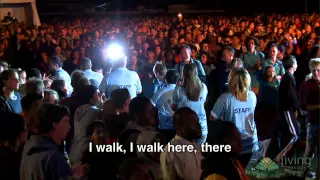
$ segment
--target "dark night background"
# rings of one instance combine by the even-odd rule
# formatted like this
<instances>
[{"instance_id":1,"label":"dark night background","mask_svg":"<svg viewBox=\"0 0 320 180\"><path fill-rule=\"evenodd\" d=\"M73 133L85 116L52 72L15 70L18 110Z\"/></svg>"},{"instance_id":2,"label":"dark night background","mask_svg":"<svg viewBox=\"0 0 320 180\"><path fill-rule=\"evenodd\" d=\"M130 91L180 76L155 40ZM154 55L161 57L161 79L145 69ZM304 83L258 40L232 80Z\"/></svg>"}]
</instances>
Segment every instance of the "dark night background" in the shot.
<instances>
[{"instance_id":1,"label":"dark night background","mask_svg":"<svg viewBox=\"0 0 320 180\"><path fill-rule=\"evenodd\" d=\"M256 12L260 13L263 12L294 13L305 13L305 8L306 0L199 0L195 1L179 0L166 0L162 1L160 0L156 1L148 0L113 0L110 5L106 12L111 11L113 12L117 10L134 10L139 5L144 5L153 8L161 8L166 10L169 4L195 4L196 10L204 9L208 9L225 10L227 14L233 14L252 15ZM80 6L91 7L110 1L108 0L37 0L37 4L39 13L41 18L48 16L48 14L61 13L60 15L67 12L71 15L78 15L80 16L85 14ZM316 12L319 13L320 11L320 0L307 0L308 13Z\"/></svg>"}]
</instances>

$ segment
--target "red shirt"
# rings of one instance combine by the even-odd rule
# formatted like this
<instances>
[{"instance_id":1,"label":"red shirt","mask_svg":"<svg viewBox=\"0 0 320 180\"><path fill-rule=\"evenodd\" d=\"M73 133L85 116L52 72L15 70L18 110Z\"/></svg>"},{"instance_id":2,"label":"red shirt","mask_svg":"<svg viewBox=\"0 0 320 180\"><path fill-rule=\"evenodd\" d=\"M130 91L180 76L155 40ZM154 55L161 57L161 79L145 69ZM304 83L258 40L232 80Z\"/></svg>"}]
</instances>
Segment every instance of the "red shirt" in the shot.
<instances>
[{"instance_id":1,"label":"red shirt","mask_svg":"<svg viewBox=\"0 0 320 180\"><path fill-rule=\"evenodd\" d=\"M320 105L320 83L315 80L313 78L303 83L300 88L300 103L303 110L307 110L307 106L312 105ZM314 109L316 110L308 111L308 122L312 124L319 124L320 118L320 109Z\"/></svg>"}]
</instances>

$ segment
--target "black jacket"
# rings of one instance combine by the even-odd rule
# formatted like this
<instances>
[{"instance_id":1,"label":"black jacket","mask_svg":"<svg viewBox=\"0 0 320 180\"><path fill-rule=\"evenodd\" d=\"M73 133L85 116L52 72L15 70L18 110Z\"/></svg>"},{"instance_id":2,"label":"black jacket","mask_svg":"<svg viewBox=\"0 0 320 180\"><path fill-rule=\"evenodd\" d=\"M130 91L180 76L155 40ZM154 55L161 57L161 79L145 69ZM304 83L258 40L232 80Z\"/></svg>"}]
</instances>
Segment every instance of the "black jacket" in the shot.
<instances>
[{"instance_id":1,"label":"black jacket","mask_svg":"<svg viewBox=\"0 0 320 180\"><path fill-rule=\"evenodd\" d=\"M296 83L294 76L291 74L292 73L286 72L282 78L279 88L279 99L278 97L279 103L278 101L280 111L295 111L299 109L300 108L298 98L297 96Z\"/></svg>"}]
</instances>

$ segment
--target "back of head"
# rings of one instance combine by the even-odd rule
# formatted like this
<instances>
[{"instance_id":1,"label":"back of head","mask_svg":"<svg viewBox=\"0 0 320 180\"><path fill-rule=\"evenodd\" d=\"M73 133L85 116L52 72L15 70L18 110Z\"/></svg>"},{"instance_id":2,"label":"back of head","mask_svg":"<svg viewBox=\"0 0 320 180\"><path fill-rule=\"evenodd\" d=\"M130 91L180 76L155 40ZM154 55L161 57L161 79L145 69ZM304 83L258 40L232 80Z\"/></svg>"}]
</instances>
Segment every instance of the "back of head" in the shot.
<instances>
[{"instance_id":1,"label":"back of head","mask_svg":"<svg viewBox=\"0 0 320 180\"><path fill-rule=\"evenodd\" d=\"M187 98L192 101L198 101L201 92L202 84L201 80L198 77L197 66L194 64L185 64L183 68L183 86L186 92Z\"/></svg>"},{"instance_id":2,"label":"back of head","mask_svg":"<svg viewBox=\"0 0 320 180\"><path fill-rule=\"evenodd\" d=\"M43 98L43 96L36 94L31 94L24 96L21 100L21 105L23 110L27 110L28 111L36 101L44 99Z\"/></svg>"},{"instance_id":3,"label":"back of head","mask_svg":"<svg viewBox=\"0 0 320 180\"><path fill-rule=\"evenodd\" d=\"M50 89L46 89L44 92L43 104L44 103L58 104L58 103L60 99L58 93L54 90ZM51 102L51 98L53 98L56 100L53 102Z\"/></svg>"},{"instance_id":4,"label":"back of head","mask_svg":"<svg viewBox=\"0 0 320 180\"><path fill-rule=\"evenodd\" d=\"M135 116L140 116L145 113L145 108L148 103L151 103L149 98L144 97L136 97L132 99L129 105L129 113L131 120L133 120L137 117Z\"/></svg>"},{"instance_id":5,"label":"back of head","mask_svg":"<svg viewBox=\"0 0 320 180\"><path fill-rule=\"evenodd\" d=\"M27 95L31 94L35 94L42 95L45 88L44 85L43 80L35 77L33 77L28 80L27 81L25 84L25 94Z\"/></svg>"},{"instance_id":6,"label":"back of head","mask_svg":"<svg viewBox=\"0 0 320 180\"><path fill-rule=\"evenodd\" d=\"M39 69L35 68L30 68L32 69L28 69L26 72L27 76L27 79L34 78L42 79L41 71Z\"/></svg>"},{"instance_id":7,"label":"back of head","mask_svg":"<svg viewBox=\"0 0 320 180\"><path fill-rule=\"evenodd\" d=\"M23 117L21 115L13 113L0 112L0 117L1 115L0 122L0 144L4 143L2 142L7 142L12 146L14 147L16 144L17 137L19 137L21 133L27 131L25 128L25 125Z\"/></svg>"},{"instance_id":8,"label":"back of head","mask_svg":"<svg viewBox=\"0 0 320 180\"><path fill-rule=\"evenodd\" d=\"M156 63L153 68L153 70L154 74L158 74L160 76L164 77L166 75L167 71L167 69L165 65L161 63Z\"/></svg>"},{"instance_id":9,"label":"back of head","mask_svg":"<svg viewBox=\"0 0 320 180\"><path fill-rule=\"evenodd\" d=\"M84 72L80 71L81 70L78 70L74 71L71 75L71 84L74 89L75 89L79 88L77 87L80 86L80 79L84 77L85 77L85 76Z\"/></svg>"},{"instance_id":10,"label":"back of head","mask_svg":"<svg viewBox=\"0 0 320 180\"><path fill-rule=\"evenodd\" d=\"M62 59L61 61L60 57L56 56L54 56L50 58L49 61L50 63L54 65L59 65L57 66L61 67L63 66Z\"/></svg>"},{"instance_id":11,"label":"back of head","mask_svg":"<svg viewBox=\"0 0 320 180\"><path fill-rule=\"evenodd\" d=\"M129 102L131 98L130 95L130 91L129 93L128 89L124 88L125 89L117 89L113 91L112 91L111 95L111 99L113 108L118 109L119 109L123 108L125 104L129 99Z\"/></svg>"},{"instance_id":12,"label":"back of head","mask_svg":"<svg viewBox=\"0 0 320 180\"><path fill-rule=\"evenodd\" d=\"M196 114L193 110L187 107L184 107L180 108L174 113L173 120L175 128L176 128L182 125L183 123L184 125L184 121L193 115Z\"/></svg>"},{"instance_id":13,"label":"back of head","mask_svg":"<svg viewBox=\"0 0 320 180\"><path fill-rule=\"evenodd\" d=\"M92 65L92 63L90 59L88 58L82 58L80 61L80 66L81 70L86 70L91 69Z\"/></svg>"},{"instance_id":14,"label":"back of head","mask_svg":"<svg viewBox=\"0 0 320 180\"><path fill-rule=\"evenodd\" d=\"M296 64L297 64L296 58L294 56L290 55L291 56L286 56L282 61L283 65L285 69L286 70L290 69L292 67Z\"/></svg>"},{"instance_id":15,"label":"back of head","mask_svg":"<svg viewBox=\"0 0 320 180\"><path fill-rule=\"evenodd\" d=\"M243 68L243 63L241 59L239 58L236 58L232 59L232 60L230 64L230 69Z\"/></svg>"},{"instance_id":16,"label":"back of head","mask_svg":"<svg viewBox=\"0 0 320 180\"><path fill-rule=\"evenodd\" d=\"M129 121L130 120L128 114L124 113L117 114L113 113L113 114L106 116L105 121L106 119L107 125L107 132L110 138L115 139L119 138L119 137L121 133L125 128Z\"/></svg>"},{"instance_id":17,"label":"back of head","mask_svg":"<svg viewBox=\"0 0 320 180\"><path fill-rule=\"evenodd\" d=\"M178 75L175 70L171 69L169 70L168 70L165 77L167 84L175 84L177 83Z\"/></svg>"},{"instance_id":18,"label":"back of head","mask_svg":"<svg viewBox=\"0 0 320 180\"><path fill-rule=\"evenodd\" d=\"M82 87L82 88L77 91L77 95L76 95L78 100L82 103L80 104L88 104L92 98L94 94L98 89L96 86L92 85L86 85Z\"/></svg>"},{"instance_id":19,"label":"back of head","mask_svg":"<svg viewBox=\"0 0 320 180\"><path fill-rule=\"evenodd\" d=\"M243 68L239 68L241 69L234 69L230 72L229 77L229 89L231 93L235 96L237 100L242 101L246 101L248 97L248 93L250 88L251 80L249 73Z\"/></svg>"},{"instance_id":20,"label":"back of head","mask_svg":"<svg viewBox=\"0 0 320 180\"><path fill-rule=\"evenodd\" d=\"M54 130L54 124L55 124L59 123L64 116L69 116L69 112L67 108L63 106L51 104L42 104L38 109L36 115L36 123L37 133L40 134L45 134L50 132L50 131Z\"/></svg>"}]
</instances>

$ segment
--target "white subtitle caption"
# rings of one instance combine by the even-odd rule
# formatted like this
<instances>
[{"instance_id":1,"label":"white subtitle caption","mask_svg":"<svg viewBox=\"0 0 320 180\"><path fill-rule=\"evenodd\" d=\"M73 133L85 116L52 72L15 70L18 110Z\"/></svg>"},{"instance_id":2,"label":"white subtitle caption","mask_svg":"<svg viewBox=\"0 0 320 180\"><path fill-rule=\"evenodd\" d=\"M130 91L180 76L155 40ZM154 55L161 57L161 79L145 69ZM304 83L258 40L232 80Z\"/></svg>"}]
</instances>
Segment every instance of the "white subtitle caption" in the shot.
<instances>
[{"instance_id":1,"label":"white subtitle caption","mask_svg":"<svg viewBox=\"0 0 320 180\"><path fill-rule=\"evenodd\" d=\"M112 143L114 144L106 145L93 145L90 141L89 146L89 152L93 152L94 147L96 152L116 152L126 154L126 150L123 147L123 145L121 145L117 142ZM158 142L153 144L147 145L136 145L136 149L134 143L130 143L130 152L134 152L134 149L139 152L156 152L160 153L165 151L165 145L162 145ZM229 145L211 145L207 143L203 143L205 144L201 144L201 152L231 152L231 146ZM170 152L182 152L197 153L197 149L192 145L173 145L169 143L167 145L167 151Z\"/></svg>"}]
</instances>

